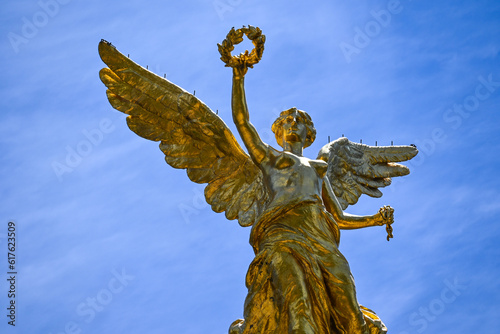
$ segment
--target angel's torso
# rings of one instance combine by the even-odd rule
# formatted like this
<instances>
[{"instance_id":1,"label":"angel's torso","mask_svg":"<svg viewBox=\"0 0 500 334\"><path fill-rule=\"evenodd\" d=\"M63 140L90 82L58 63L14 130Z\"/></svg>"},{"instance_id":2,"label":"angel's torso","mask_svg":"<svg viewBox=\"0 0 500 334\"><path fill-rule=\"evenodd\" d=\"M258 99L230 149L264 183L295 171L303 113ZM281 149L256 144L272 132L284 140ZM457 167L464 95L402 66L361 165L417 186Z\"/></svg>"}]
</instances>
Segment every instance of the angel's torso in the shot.
<instances>
[{"instance_id":1,"label":"angel's torso","mask_svg":"<svg viewBox=\"0 0 500 334\"><path fill-rule=\"evenodd\" d=\"M280 152L274 151L269 156L269 158L264 160L261 165L263 172L265 181L270 192L270 201L268 208L272 207L283 206L304 201L321 201L322 184L327 168L327 163L321 160L313 160L303 157L298 156L289 152Z\"/></svg>"}]
</instances>

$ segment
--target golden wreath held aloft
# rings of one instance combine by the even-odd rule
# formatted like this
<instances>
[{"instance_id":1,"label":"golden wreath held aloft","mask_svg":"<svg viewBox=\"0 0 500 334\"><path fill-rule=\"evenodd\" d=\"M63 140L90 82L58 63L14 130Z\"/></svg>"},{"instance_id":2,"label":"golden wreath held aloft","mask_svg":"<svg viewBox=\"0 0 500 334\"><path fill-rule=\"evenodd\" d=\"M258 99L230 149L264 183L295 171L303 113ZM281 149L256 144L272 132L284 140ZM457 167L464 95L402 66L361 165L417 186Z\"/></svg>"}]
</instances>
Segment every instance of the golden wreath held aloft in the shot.
<instances>
[{"instance_id":1,"label":"golden wreath held aloft","mask_svg":"<svg viewBox=\"0 0 500 334\"><path fill-rule=\"evenodd\" d=\"M232 28L222 42L222 44L218 44L218 49L221 55L220 59L224 62L226 67L236 67L244 63L247 67L251 68L261 60L264 49L265 37L260 28L251 26L246 27L244 26L239 29ZM254 48L250 53L247 49L244 53L240 53L240 55L234 56L230 52L234 50L234 45L240 44L243 40L243 35L246 35L248 39L252 41Z\"/></svg>"}]
</instances>

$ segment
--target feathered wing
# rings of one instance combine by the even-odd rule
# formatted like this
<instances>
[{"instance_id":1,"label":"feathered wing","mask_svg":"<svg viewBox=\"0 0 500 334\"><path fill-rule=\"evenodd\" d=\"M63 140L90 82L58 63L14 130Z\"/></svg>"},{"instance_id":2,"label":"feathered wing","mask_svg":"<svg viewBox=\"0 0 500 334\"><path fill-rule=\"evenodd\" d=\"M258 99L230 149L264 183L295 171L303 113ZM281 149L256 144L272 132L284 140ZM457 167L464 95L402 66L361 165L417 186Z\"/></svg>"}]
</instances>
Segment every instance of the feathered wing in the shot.
<instances>
[{"instance_id":1,"label":"feathered wing","mask_svg":"<svg viewBox=\"0 0 500 334\"><path fill-rule=\"evenodd\" d=\"M395 163L409 160L415 156L418 152L417 148L413 146L370 146L351 142L346 138L340 138L324 146L320 151L318 155L318 159L322 159L328 163L327 175L333 189L343 209L356 203L361 195L364 194L374 197L381 197L382 193L378 188L385 187L391 184L391 177L403 176L409 174L409 167Z\"/></svg>"},{"instance_id":2,"label":"feathered wing","mask_svg":"<svg viewBox=\"0 0 500 334\"><path fill-rule=\"evenodd\" d=\"M107 97L114 108L128 115L127 122L130 129L141 137L154 141L160 141L160 148L165 155L166 162L174 168L187 169L188 178L198 183L208 183L205 189L205 198L215 212L225 212L227 219L238 219L241 226L249 226L253 224L268 197L263 185L262 172L241 148L225 123L200 100L181 88L138 65L119 52L109 42L101 41L99 45L100 58L110 67L100 70L100 78L107 87Z\"/></svg>"}]
</instances>

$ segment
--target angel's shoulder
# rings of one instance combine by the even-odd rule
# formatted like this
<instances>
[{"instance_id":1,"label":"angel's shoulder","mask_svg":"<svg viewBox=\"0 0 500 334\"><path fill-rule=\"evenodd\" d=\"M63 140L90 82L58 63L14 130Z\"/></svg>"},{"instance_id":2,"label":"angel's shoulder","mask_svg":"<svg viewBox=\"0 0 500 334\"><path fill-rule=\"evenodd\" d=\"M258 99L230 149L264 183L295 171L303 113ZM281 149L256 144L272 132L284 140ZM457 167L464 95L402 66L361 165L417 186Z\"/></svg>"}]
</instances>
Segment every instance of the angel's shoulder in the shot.
<instances>
[{"instance_id":1,"label":"angel's shoulder","mask_svg":"<svg viewBox=\"0 0 500 334\"><path fill-rule=\"evenodd\" d=\"M319 176L322 178L325 176L328 168L328 163L323 160L319 159L320 160L309 160L309 162L310 166L314 168Z\"/></svg>"}]
</instances>

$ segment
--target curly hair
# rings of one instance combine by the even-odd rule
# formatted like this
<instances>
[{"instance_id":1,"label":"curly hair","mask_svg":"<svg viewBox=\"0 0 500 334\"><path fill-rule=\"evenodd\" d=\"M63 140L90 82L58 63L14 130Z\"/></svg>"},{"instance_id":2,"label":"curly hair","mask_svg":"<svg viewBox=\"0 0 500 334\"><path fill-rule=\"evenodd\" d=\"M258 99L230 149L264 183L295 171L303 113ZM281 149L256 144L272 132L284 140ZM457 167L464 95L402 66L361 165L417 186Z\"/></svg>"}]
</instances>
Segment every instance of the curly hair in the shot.
<instances>
[{"instance_id":1,"label":"curly hair","mask_svg":"<svg viewBox=\"0 0 500 334\"><path fill-rule=\"evenodd\" d=\"M307 132L306 139L304 144L304 148L310 146L314 142L316 135L316 130L313 123L311 117L305 112L294 107L289 109L288 109L281 112L279 117L275 121L272 125L272 130L275 135L278 144L283 148L283 124L287 116L295 112L299 114L307 128Z\"/></svg>"}]
</instances>

